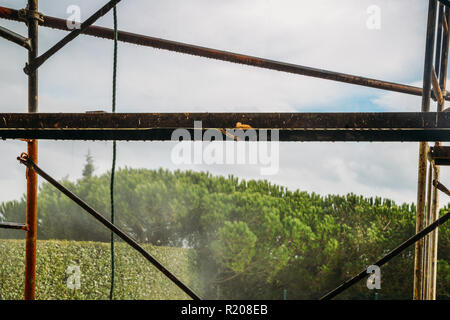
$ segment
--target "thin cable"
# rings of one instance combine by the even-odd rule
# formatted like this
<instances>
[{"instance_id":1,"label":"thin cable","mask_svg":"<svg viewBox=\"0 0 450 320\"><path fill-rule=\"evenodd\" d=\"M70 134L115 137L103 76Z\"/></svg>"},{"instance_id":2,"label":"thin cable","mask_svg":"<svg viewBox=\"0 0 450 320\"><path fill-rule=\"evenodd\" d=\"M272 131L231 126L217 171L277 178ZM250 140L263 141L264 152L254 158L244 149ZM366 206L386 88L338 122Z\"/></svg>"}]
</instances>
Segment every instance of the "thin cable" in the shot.
<instances>
[{"instance_id":1,"label":"thin cable","mask_svg":"<svg viewBox=\"0 0 450 320\"><path fill-rule=\"evenodd\" d=\"M117 11L115 5L113 9L114 29L114 38L113 77L112 109L112 113L115 113L116 109L116 95L117 61L117 54L118 48L117 43L118 39L117 18ZM112 164L110 186L111 215L111 223L114 224L115 211L114 210L114 184L116 161L116 141L113 141L113 149ZM113 300L114 289L115 267L114 235L111 231L111 237L110 241L111 249L111 277L110 296L110 300Z\"/></svg>"}]
</instances>

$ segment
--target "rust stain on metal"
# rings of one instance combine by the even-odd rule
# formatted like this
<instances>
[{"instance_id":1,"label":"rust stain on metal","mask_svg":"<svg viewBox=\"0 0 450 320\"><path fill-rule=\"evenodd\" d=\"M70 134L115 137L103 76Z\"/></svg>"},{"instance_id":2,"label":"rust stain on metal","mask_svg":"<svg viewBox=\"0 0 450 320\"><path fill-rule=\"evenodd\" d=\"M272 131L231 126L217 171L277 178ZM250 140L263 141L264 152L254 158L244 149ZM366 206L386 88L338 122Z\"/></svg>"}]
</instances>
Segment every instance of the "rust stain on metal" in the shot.
<instances>
[{"instance_id":1,"label":"rust stain on metal","mask_svg":"<svg viewBox=\"0 0 450 320\"><path fill-rule=\"evenodd\" d=\"M27 170L27 210L26 223L28 227L26 235L26 254L25 275L26 273L25 282L25 300L35 300L35 286L36 264L36 251L37 229L37 189L38 185L37 180L37 174L32 170ZM37 162L38 154L37 140L28 141L28 156L35 162Z\"/></svg>"}]
</instances>

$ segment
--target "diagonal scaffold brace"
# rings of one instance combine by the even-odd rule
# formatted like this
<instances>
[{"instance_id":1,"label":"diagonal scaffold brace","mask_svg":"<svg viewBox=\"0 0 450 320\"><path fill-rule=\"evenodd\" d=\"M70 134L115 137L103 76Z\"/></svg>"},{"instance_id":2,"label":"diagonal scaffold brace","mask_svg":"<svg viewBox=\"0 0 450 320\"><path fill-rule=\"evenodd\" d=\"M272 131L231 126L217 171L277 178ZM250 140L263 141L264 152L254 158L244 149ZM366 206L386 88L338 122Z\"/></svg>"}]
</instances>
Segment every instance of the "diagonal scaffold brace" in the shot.
<instances>
[{"instance_id":1,"label":"diagonal scaffold brace","mask_svg":"<svg viewBox=\"0 0 450 320\"><path fill-rule=\"evenodd\" d=\"M103 16L119 3L122 0L111 0L86 20L81 25L79 29L75 29L53 46L44 53L25 66L24 70L26 74L31 74L52 56L82 33L99 19Z\"/></svg>"},{"instance_id":2,"label":"diagonal scaffold brace","mask_svg":"<svg viewBox=\"0 0 450 320\"><path fill-rule=\"evenodd\" d=\"M433 180L433 186L445 194L449 196L450 196L450 190L445 186L443 184L436 180Z\"/></svg>"},{"instance_id":3,"label":"diagonal scaffold brace","mask_svg":"<svg viewBox=\"0 0 450 320\"><path fill-rule=\"evenodd\" d=\"M404 242L372 265L380 267L388 262L410 246L422 239L438 227L448 221L450 217L450 212L447 212L446 214L427 227ZM320 298L320 300L328 300L332 299L358 282L368 276L367 269L365 269L358 274L354 277L348 280L335 289Z\"/></svg>"},{"instance_id":4,"label":"diagonal scaffold brace","mask_svg":"<svg viewBox=\"0 0 450 320\"><path fill-rule=\"evenodd\" d=\"M30 159L26 153L22 153L17 159L21 163L25 165L29 170L32 170L47 181L86 211L98 221L137 251L154 266L190 297L195 300L202 300L199 296L172 273L167 269L155 258L149 253L136 241L115 225L108 220L73 193L63 186L39 167Z\"/></svg>"},{"instance_id":5,"label":"diagonal scaffold brace","mask_svg":"<svg viewBox=\"0 0 450 320\"><path fill-rule=\"evenodd\" d=\"M8 29L0 26L0 37L1 37L12 42L17 44L27 49L27 50L31 50L31 39L24 37L23 36Z\"/></svg>"},{"instance_id":6,"label":"diagonal scaffold brace","mask_svg":"<svg viewBox=\"0 0 450 320\"><path fill-rule=\"evenodd\" d=\"M438 219L433 222L416 234L405 241L396 248L391 251L382 258L373 264L380 267L388 262L410 246L416 243L432 232L436 229L441 225L447 222L450 218L450 212L447 212L445 215ZM328 300L332 299L352 286L357 283L361 280L368 276L367 270L362 270L359 274L348 280L335 289L323 296L320 300ZM442 192L449 196L450 196L450 190L437 180L433 181L433 185Z\"/></svg>"}]
</instances>

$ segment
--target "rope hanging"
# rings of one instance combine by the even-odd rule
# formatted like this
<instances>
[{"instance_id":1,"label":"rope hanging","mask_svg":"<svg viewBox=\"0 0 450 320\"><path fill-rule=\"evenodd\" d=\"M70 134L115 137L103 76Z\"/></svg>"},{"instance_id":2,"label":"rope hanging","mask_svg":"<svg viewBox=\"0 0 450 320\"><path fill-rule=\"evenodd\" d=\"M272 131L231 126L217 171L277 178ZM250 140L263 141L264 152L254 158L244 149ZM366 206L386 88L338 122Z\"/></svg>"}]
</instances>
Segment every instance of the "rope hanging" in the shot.
<instances>
[{"instance_id":1,"label":"rope hanging","mask_svg":"<svg viewBox=\"0 0 450 320\"><path fill-rule=\"evenodd\" d=\"M113 9L114 31L114 46L113 69L113 79L112 102L112 113L115 113L116 109L116 89L117 67L118 32L117 25L117 11L115 5ZM112 164L110 186L111 217L111 223L114 224L115 211L114 210L114 184L116 161L116 141L113 141L113 149ZM115 267L114 237L114 233L111 231L111 237L110 241L111 249L111 277L110 296L110 300L113 300L114 289Z\"/></svg>"}]
</instances>

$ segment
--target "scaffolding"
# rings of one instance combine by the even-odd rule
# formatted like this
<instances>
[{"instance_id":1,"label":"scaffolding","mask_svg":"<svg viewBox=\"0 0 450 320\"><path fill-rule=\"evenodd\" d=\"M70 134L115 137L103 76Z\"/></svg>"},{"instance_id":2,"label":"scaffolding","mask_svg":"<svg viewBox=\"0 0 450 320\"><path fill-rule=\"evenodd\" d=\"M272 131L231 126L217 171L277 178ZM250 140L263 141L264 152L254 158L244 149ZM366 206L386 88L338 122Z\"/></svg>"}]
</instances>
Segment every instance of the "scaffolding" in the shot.
<instances>
[{"instance_id":1,"label":"scaffolding","mask_svg":"<svg viewBox=\"0 0 450 320\"><path fill-rule=\"evenodd\" d=\"M27 166L27 208L25 224L15 223L0 223L1 228L19 229L26 231L25 278L25 299L35 299L37 216L37 175L43 177L139 252L193 299L200 299L197 295L173 275L129 236L56 181L38 166L38 140L44 139L59 140L113 140L170 141L173 130L180 128L195 132L194 121L202 121L204 129L214 129L223 134L225 129L238 129L240 124L253 129L276 129L280 131L279 141L403 141L420 143L419 154L416 225L416 234L375 264L381 266L410 245L415 244L414 281L413 299L436 299L436 289L438 226L449 219L449 213L439 218L439 205L438 190L450 196L450 191L440 183L440 167L450 165L450 147L443 146L441 142L450 142L450 112L444 112L445 101L450 101L450 94L446 89L449 43L450 2L446 0L429 0L426 39L423 88L314 68L204 47L122 31L118 31L118 41L245 65L418 96L422 97L421 112L359 113L139 113L88 114L72 113L38 113L38 69L67 44L81 34L114 40L114 30L93 25L96 21L117 5L121 0L111 0L74 30L68 30L66 20L44 15L38 11L38 0L28 0L28 6L22 10L0 7L0 18L24 22L28 27L27 38L0 26L0 36L27 49L30 56L24 70L28 77L28 113L0 113L0 139L26 139L28 151L17 159ZM38 54L38 26L70 31L67 35L43 54ZM367 275L362 272L325 296L329 300ZM436 112L430 112L431 99L437 102ZM428 141L436 141L432 147Z\"/></svg>"}]
</instances>

